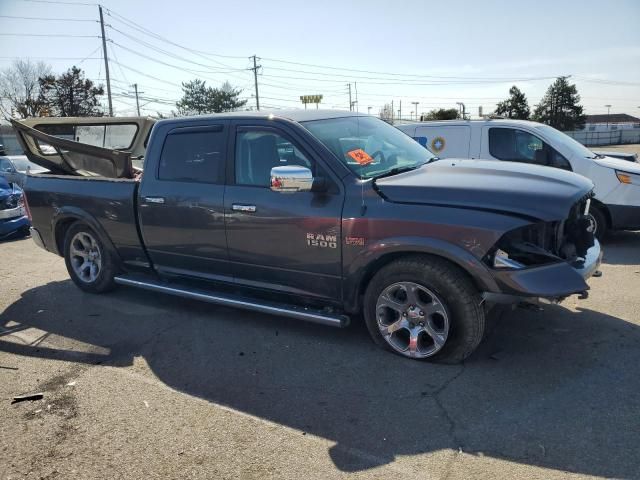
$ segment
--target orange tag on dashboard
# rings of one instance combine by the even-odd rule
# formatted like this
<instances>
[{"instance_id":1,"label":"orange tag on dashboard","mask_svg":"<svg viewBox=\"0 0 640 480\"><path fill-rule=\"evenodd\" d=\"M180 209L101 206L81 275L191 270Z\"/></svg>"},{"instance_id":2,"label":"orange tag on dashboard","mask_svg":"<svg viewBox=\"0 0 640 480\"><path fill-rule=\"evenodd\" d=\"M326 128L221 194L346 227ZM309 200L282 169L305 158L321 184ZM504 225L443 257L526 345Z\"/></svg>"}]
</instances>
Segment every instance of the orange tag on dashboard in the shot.
<instances>
[{"instance_id":1,"label":"orange tag on dashboard","mask_svg":"<svg viewBox=\"0 0 640 480\"><path fill-rule=\"evenodd\" d=\"M367 154L364 150L360 149L356 149L346 153L356 162L361 165L366 165L372 162L373 160L371 156Z\"/></svg>"}]
</instances>

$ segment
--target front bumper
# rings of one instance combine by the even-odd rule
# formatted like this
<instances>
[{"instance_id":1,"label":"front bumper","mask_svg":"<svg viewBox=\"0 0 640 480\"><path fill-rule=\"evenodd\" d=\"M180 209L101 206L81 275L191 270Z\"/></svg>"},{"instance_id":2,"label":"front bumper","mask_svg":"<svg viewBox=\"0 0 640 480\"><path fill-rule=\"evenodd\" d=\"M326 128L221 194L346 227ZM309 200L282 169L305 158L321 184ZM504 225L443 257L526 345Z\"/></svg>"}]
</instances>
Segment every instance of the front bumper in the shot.
<instances>
[{"instance_id":1,"label":"front bumper","mask_svg":"<svg viewBox=\"0 0 640 480\"><path fill-rule=\"evenodd\" d=\"M2 239L10 236L22 229L26 229L30 226L30 222L27 216L20 216L14 218L4 219L0 219L0 239Z\"/></svg>"},{"instance_id":2,"label":"front bumper","mask_svg":"<svg viewBox=\"0 0 640 480\"><path fill-rule=\"evenodd\" d=\"M590 288L586 282L597 270L601 263L603 254L597 239L594 245L588 251L584 260L570 264L565 262L514 270L494 271L494 277L501 292L484 292L483 297L486 301L494 303L516 303L541 298L551 301L555 301L574 294L583 293Z\"/></svg>"}]
</instances>

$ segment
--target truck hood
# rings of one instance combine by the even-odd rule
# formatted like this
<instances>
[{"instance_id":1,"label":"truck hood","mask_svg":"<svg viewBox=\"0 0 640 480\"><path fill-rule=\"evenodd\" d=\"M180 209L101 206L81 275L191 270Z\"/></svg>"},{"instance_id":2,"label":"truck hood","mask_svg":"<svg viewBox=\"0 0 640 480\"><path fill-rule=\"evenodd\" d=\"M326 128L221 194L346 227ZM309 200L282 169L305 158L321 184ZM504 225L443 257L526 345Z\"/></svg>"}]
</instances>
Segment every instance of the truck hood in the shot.
<instances>
[{"instance_id":1,"label":"truck hood","mask_svg":"<svg viewBox=\"0 0 640 480\"><path fill-rule=\"evenodd\" d=\"M588 179L574 173L552 168L519 163L492 161L446 159L431 163L412 171L376 180L376 187L384 198L392 202L432 205L494 211L528 217L543 221L565 220L572 206L593 189L593 183Z\"/></svg>"},{"instance_id":2,"label":"truck hood","mask_svg":"<svg viewBox=\"0 0 640 480\"><path fill-rule=\"evenodd\" d=\"M610 168L640 175L640 163L632 162L616 158L610 157L605 156L604 158L596 158L592 160L599 165Z\"/></svg>"}]
</instances>

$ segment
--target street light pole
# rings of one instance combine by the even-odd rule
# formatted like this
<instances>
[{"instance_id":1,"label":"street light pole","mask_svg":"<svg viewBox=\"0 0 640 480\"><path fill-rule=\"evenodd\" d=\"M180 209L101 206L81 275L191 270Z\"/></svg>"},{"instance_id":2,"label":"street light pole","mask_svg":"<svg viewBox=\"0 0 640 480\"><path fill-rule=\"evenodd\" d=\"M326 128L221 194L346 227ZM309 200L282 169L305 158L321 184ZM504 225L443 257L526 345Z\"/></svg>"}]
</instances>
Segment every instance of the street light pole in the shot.
<instances>
[{"instance_id":1,"label":"street light pole","mask_svg":"<svg viewBox=\"0 0 640 480\"><path fill-rule=\"evenodd\" d=\"M418 120L418 106L419 102L415 101L410 103L416 106L415 107L416 121Z\"/></svg>"},{"instance_id":2,"label":"street light pole","mask_svg":"<svg viewBox=\"0 0 640 480\"><path fill-rule=\"evenodd\" d=\"M603 106L607 107L607 121L606 125L608 131L609 129L609 125L610 109L612 105L608 104Z\"/></svg>"}]
</instances>

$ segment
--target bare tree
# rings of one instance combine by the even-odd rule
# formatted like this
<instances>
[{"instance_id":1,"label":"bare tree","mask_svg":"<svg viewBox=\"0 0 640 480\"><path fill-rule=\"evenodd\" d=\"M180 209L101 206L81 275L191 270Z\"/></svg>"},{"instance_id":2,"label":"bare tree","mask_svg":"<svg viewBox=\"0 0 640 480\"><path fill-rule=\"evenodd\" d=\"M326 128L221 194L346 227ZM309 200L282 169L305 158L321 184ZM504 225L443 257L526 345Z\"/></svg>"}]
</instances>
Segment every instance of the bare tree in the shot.
<instances>
[{"instance_id":1,"label":"bare tree","mask_svg":"<svg viewBox=\"0 0 640 480\"><path fill-rule=\"evenodd\" d=\"M384 106L380 109L379 113L379 117L383 120L388 123L393 123L393 112L391 104L384 104Z\"/></svg>"},{"instance_id":2,"label":"bare tree","mask_svg":"<svg viewBox=\"0 0 640 480\"><path fill-rule=\"evenodd\" d=\"M5 118L9 118L13 112L21 118L39 116L45 104L40 94L41 90L39 79L50 74L51 67L43 62L34 63L28 60L15 60L12 66L0 71L0 111Z\"/></svg>"}]
</instances>

